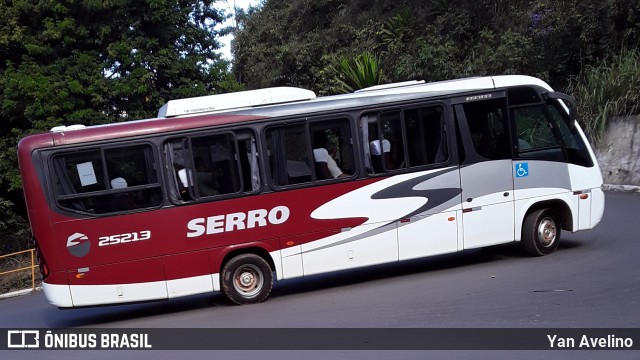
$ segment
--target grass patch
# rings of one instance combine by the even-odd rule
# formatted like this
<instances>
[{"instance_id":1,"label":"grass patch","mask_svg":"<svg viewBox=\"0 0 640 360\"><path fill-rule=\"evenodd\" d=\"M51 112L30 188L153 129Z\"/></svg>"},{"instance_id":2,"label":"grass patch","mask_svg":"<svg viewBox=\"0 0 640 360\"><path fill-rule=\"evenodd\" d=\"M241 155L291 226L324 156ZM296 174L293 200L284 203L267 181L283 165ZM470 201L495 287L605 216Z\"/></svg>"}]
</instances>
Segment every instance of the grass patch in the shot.
<instances>
[{"instance_id":1,"label":"grass patch","mask_svg":"<svg viewBox=\"0 0 640 360\"><path fill-rule=\"evenodd\" d=\"M610 60L606 60L595 66L585 68L579 75L570 79L570 83L567 89L567 93L571 94L578 100L578 114L585 126L585 132L597 142L605 133L608 119L617 116L626 116L639 114L640 106L640 50L634 49L625 51Z\"/></svg>"}]
</instances>

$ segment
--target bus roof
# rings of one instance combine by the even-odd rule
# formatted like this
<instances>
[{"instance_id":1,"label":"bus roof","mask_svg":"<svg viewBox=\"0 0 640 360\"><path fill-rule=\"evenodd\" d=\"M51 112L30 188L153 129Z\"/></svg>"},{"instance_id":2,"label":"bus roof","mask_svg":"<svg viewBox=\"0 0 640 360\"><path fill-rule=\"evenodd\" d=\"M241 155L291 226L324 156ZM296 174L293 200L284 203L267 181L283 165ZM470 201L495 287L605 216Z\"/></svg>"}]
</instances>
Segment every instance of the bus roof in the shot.
<instances>
[{"instance_id":1,"label":"bus roof","mask_svg":"<svg viewBox=\"0 0 640 360\"><path fill-rule=\"evenodd\" d=\"M553 91L544 81L533 77L518 75L507 75L503 76L469 78L428 83L414 82L406 82L373 87L355 93L318 97L311 91L297 88L275 88L255 90L170 101L161 108L158 115L167 116L155 118L83 127L79 126L57 127L47 134L33 135L28 147L32 149L49 146L81 143L126 137L131 137L258 120L276 116L287 116L318 113L394 102L431 98L477 90L490 89L522 85L535 85ZM225 106L224 101L229 101Z\"/></svg>"},{"instance_id":2,"label":"bus roof","mask_svg":"<svg viewBox=\"0 0 640 360\"><path fill-rule=\"evenodd\" d=\"M505 75L501 76L467 78L427 83L420 81L410 81L372 86L352 93L319 97L308 90L297 88L272 88L225 94L174 100L168 102L175 108L195 109L191 111L185 109L182 114L174 113L170 116L165 110L166 105L159 110L158 117L170 117L192 116L192 114L216 114L220 113L253 114L266 116L287 115L297 111L301 113L328 110L326 106L320 105L319 102L331 102L342 108L356 107L370 102L370 97L376 97L376 103L381 103L387 101L399 101L405 99L433 97L469 91L521 85L537 85L552 91L548 84L537 78L520 75ZM236 102L222 106L210 111L198 111L207 108L208 104L221 103L231 97L237 98ZM280 92L280 98L269 101L264 98L269 91L273 93ZM305 92L310 92L307 97ZM282 100L288 97L288 101Z\"/></svg>"},{"instance_id":3,"label":"bus roof","mask_svg":"<svg viewBox=\"0 0 640 360\"><path fill-rule=\"evenodd\" d=\"M169 101L159 109L158 118L204 113L211 113L234 109L238 109L264 105L268 105L313 99L317 95L312 91L300 88L290 87L276 87L222 94L174 100Z\"/></svg>"}]
</instances>

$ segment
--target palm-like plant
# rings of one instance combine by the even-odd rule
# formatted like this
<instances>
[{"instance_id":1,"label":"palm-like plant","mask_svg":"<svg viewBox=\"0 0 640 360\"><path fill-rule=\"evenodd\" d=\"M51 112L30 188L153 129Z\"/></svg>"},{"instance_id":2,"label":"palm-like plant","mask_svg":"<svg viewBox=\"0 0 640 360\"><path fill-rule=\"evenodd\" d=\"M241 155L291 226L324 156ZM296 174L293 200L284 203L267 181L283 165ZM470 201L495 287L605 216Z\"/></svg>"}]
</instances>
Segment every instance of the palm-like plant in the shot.
<instances>
[{"instance_id":1,"label":"palm-like plant","mask_svg":"<svg viewBox=\"0 0 640 360\"><path fill-rule=\"evenodd\" d=\"M346 93L380 84L382 80L382 73L378 65L378 61L374 55L368 52L364 52L354 58L344 57L340 60L340 65L336 79L338 90Z\"/></svg>"}]
</instances>

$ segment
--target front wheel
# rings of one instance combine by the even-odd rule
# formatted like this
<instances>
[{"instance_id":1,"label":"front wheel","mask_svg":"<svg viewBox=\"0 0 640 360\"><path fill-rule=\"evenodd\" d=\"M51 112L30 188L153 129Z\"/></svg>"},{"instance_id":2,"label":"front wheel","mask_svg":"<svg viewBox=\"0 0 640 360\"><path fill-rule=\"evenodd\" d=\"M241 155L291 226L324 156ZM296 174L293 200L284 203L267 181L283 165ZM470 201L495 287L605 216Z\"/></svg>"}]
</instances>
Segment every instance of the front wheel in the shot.
<instances>
[{"instance_id":1,"label":"front wheel","mask_svg":"<svg viewBox=\"0 0 640 360\"><path fill-rule=\"evenodd\" d=\"M222 288L224 293L228 299L237 304L250 304L262 302L266 300L271 291L273 283L273 276L272 271L269 265L263 258L253 254L242 254L233 258L224 265L222 272Z\"/></svg>"},{"instance_id":2,"label":"front wheel","mask_svg":"<svg viewBox=\"0 0 640 360\"><path fill-rule=\"evenodd\" d=\"M527 253L534 256L541 256L549 254L555 251L559 244L561 231L561 227L554 212L549 209L541 209L528 214L524 221L522 231L522 243Z\"/></svg>"}]
</instances>

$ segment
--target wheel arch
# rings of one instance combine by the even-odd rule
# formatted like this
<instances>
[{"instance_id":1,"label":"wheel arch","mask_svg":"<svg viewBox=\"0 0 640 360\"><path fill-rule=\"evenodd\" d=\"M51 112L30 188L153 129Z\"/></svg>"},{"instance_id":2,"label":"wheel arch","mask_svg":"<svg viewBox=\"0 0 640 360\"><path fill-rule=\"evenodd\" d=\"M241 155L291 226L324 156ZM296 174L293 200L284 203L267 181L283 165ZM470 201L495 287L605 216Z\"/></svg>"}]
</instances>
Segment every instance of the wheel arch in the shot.
<instances>
[{"instance_id":1,"label":"wheel arch","mask_svg":"<svg viewBox=\"0 0 640 360\"><path fill-rule=\"evenodd\" d=\"M574 227L573 219L573 215L570 207L564 200L560 199L550 199L548 200L543 200L535 203L530 206L525 213L523 218L526 218L530 214L535 211L545 208L552 210L555 213L560 224L561 229L572 232ZM519 230L522 231L522 225Z\"/></svg>"},{"instance_id":2,"label":"wheel arch","mask_svg":"<svg viewBox=\"0 0 640 360\"><path fill-rule=\"evenodd\" d=\"M258 246L252 246L248 247L234 249L228 252L223 258L220 264L218 271L221 273L225 266L230 260L239 255L248 254L252 254L260 257L264 259L268 263L271 270L275 272L277 268L273 259L269 252L263 248Z\"/></svg>"},{"instance_id":3,"label":"wheel arch","mask_svg":"<svg viewBox=\"0 0 640 360\"><path fill-rule=\"evenodd\" d=\"M524 216L525 218L530 214L535 211L542 209L549 209L553 211L558 217L558 221L560 221L560 227L564 230L573 231L573 215L571 211L571 207L564 200L558 199L551 199L537 202L529 207L526 212Z\"/></svg>"}]
</instances>

